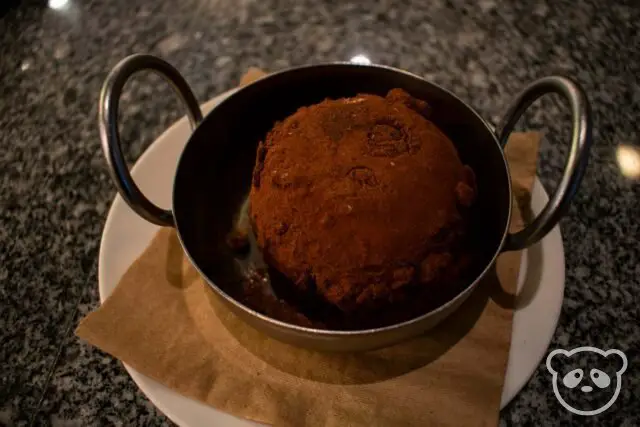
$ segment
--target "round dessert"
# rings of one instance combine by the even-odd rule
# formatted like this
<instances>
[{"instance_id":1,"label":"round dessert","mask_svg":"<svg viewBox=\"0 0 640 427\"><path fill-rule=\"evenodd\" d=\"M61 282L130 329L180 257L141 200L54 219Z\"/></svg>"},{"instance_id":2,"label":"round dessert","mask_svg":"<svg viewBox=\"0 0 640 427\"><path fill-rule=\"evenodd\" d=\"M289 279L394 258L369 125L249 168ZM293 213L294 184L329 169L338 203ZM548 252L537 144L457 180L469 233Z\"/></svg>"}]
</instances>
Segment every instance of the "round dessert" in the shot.
<instances>
[{"instance_id":1,"label":"round dessert","mask_svg":"<svg viewBox=\"0 0 640 427\"><path fill-rule=\"evenodd\" d=\"M282 122L277 123L259 146L250 197L250 216L258 244L267 262L290 280L297 292L318 298L346 313L379 308L411 297L413 289L446 287L459 273L461 260L460 249L468 227L470 206L474 203L477 191L473 170L462 163L453 144L428 118L429 106L400 89L393 89L384 97L367 94L336 100L327 100L315 105L301 108Z\"/></svg>"}]
</instances>

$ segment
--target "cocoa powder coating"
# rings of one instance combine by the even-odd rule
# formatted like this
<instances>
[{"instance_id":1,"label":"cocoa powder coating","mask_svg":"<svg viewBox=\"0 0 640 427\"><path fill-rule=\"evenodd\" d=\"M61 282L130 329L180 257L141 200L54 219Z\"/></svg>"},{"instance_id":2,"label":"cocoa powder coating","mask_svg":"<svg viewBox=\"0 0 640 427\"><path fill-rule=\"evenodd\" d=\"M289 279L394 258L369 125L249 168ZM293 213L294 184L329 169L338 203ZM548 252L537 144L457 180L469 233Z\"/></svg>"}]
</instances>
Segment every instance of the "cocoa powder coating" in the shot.
<instances>
[{"instance_id":1,"label":"cocoa powder coating","mask_svg":"<svg viewBox=\"0 0 640 427\"><path fill-rule=\"evenodd\" d=\"M473 170L462 163L452 142L428 118L429 106L400 89L393 89L384 97L362 94L352 98L325 101L299 110L273 127L259 147L250 196L250 216L258 244L268 263L292 281L295 293L316 298L344 313L369 312L401 302L415 295L429 296L428 290L446 286L458 276L465 261L463 240L468 226L468 209L475 202L477 190Z\"/></svg>"}]
</instances>

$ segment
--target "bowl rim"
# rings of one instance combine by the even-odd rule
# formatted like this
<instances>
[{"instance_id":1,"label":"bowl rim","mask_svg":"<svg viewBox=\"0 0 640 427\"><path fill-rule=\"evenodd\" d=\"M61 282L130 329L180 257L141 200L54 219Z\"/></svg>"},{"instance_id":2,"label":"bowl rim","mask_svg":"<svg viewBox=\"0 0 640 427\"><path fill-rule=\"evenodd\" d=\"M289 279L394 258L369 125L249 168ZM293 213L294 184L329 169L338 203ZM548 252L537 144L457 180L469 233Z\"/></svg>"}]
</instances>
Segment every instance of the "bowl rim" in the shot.
<instances>
[{"instance_id":1,"label":"bowl rim","mask_svg":"<svg viewBox=\"0 0 640 427\"><path fill-rule=\"evenodd\" d=\"M510 172L503 149L491 126L473 107L449 90L418 75L402 69L380 64L357 64L346 61L335 61L289 67L263 76L247 85L230 91L229 95L204 116L202 121L192 132L179 157L173 182L172 197L172 211L177 236L187 257L190 262L212 290L226 302L249 315L273 326L293 332L314 336L318 338L336 338L359 337L389 333L410 327L447 310L475 289L495 263L497 258L501 254L508 232L512 214L512 203L508 203L508 209L506 223L499 243L491 259L473 281L465 286L453 297L443 304L414 318L382 327L350 330L321 329L297 325L272 318L249 307L234 298L219 287L205 274L195 261L183 240L176 214L175 195L176 187L175 183L187 148L202 123L222 105L257 84L264 84L270 80L286 74L312 68L347 68L380 69L404 75L435 87L463 104L483 124L501 153L507 178L508 194L513 197L511 178Z\"/></svg>"}]
</instances>

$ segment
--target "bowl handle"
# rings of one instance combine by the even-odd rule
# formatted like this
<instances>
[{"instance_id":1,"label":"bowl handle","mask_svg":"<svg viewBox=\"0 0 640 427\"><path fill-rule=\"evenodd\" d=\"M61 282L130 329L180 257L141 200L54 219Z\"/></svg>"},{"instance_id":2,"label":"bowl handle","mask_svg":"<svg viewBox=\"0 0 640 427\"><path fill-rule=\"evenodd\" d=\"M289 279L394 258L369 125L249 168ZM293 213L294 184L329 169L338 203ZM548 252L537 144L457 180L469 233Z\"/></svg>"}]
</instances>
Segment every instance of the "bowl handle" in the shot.
<instances>
[{"instance_id":1,"label":"bowl handle","mask_svg":"<svg viewBox=\"0 0 640 427\"><path fill-rule=\"evenodd\" d=\"M503 149L516 123L529 106L536 100L545 94L554 93L561 95L570 105L572 116L572 133L570 149L566 160L562 178L555 192L540 214L528 225L522 230L513 234L508 234L502 251L509 251L523 249L535 243L541 239L554 227L565 212L571 200L575 194L583 177L587 165L589 152L592 142L592 117L589 102L583 90L574 82L566 77L558 76L549 76L537 80L523 90L509 109L496 132L501 145Z\"/></svg>"},{"instance_id":2,"label":"bowl handle","mask_svg":"<svg viewBox=\"0 0 640 427\"><path fill-rule=\"evenodd\" d=\"M120 97L124 86L127 81L134 73L145 70L153 71L169 82L186 106L189 119L192 130L202 121L202 114L197 101L185 80L173 66L157 57L149 55L137 54L126 57L111 70L104 83L101 91L99 105L99 125L102 148L109 167L111 176L117 186L119 193L130 207L143 218L155 224L162 226L174 226L174 218L171 210L166 210L157 206L146 197L135 183L129 171L122 152L118 126L118 112Z\"/></svg>"}]
</instances>

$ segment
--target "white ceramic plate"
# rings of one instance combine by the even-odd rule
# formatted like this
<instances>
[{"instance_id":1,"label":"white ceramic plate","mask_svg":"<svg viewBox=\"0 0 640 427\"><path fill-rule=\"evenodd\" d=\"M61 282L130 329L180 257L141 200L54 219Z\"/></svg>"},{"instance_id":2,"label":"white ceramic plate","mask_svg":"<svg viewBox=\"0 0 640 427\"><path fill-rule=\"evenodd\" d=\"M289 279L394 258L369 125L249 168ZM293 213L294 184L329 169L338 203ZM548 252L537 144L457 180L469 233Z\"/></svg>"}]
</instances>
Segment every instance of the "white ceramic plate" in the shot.
<instances>
[{"instance_id":1,"label":"white ceramic plate","mask_svg":"<svg viewBox=\"0 0 640 427\"><path fill-rule=\"evenodd\" d=\"M512 341L506 377L501 402L501 409L521 390L539 364L545 354L556 327L563 299L565 266L562 238L557 226L539 243L528 249L524 255L518 283L518 305L513 322ZM109 296L126 270L148 245L159 228L136 215L118 194L111 206L102 236L99 258L99 288L101 303ZM170 127L147 149L132 169L132 175L145 195L158 205L164 207L171 207L173 179L179 156L191 132L187 120L183 118ZM239 419L176 393L159 383L141 374L125 364L126 368L139 387L153 403L175 423L182 426L254 426L258 424ZM535 214L540 212L549 198L537 178L532 193L531 207ZM215 98L202 106L205 114L234 91L230 91Z\"/></svg>"}]
</instances>

